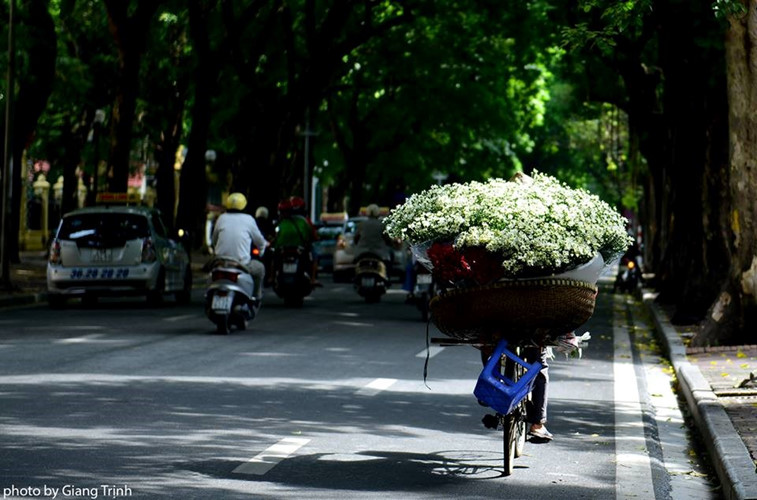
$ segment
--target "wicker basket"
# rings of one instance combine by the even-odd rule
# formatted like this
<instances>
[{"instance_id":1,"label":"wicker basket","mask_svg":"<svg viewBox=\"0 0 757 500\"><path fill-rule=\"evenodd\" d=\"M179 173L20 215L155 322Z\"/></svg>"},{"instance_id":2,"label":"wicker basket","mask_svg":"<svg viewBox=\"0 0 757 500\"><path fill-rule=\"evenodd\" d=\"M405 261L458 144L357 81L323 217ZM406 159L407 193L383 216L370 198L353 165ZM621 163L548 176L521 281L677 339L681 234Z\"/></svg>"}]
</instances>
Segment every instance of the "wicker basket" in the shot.
<instances>
[{"instance_id":1,"label":"wicker basket","mask_svg":"<svg viewBox=\"0 0 757 500\"><path fill-rule=\"evenodd\" d=\"M443 334L457 339L490 342L502 337L529 336L538 331L540 335L556 335L571 332L589 320L594 311L597 287L590 283L580 281L560 279L542 279L499 282L492 285L445 290L430 302L431 320Z\"/></svg>"}]
</instances>

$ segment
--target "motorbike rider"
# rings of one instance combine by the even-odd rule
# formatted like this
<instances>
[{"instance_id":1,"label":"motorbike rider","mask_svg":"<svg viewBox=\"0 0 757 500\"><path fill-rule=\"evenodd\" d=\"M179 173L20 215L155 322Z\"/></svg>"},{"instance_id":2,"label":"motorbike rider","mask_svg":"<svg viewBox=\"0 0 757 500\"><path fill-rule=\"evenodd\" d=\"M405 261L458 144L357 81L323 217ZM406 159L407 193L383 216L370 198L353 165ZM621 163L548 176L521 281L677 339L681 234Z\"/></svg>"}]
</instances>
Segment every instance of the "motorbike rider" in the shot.
<instances>
[{"instance_id":1,"label":"motorbike rider","mask_svg":"<svg viewBox=\"0 0 757 500\"><path fill-rule=\"evenodd\" d=\"M379 219L380 209L378 205L374 204L369 204L366 209L367 219L361 222L357 228L354 237L355 249L354 253L355 261L363 254L369 253L375 255L385 262L390 264L392 260L392 253L389 238L385 235L383 223Z\"/></svg>"},{"instance_id":2,"label":"motorbike rider","mask_svg":"<svg viewBox=\"0 0 757 500\"><path fill-rule=\"evenodd\" d=\"M276 229L276 236L274 242L274 248L303 247L309 259L311 266L311 286L321 286L317 279L317 262L314 255L313 242L318 238L317 233L312 223L306 215L304 198L293 196L281 201L278 206L279 220Z\"/></svg>"},{"instance_id":3,"label":"motorbike rider","mask_svg":"<svg viewBox=\"0 0 757 500\"><path fill-rule=\"evenodd\" d=\"M626 267L630 261L634 262L635 268L634 272L641 278L641 251L638 244L635 240L628 248L622 257L621 257L613 289L616 290L622 281L624 272Z\"/></svg>"},{"instance_id":4,"label":"motorbike rider","mask_svg":"<svg viewBox=\"0 0 757 500\"><path fill-rule=\"evenodd\" d=\"M255 212L255 220L261 232L267 241L269 245L273 245L275 238L275 229L273 221L269 218L269 211L267 207L263 206L259 206ZM267 252L261 258L265 268L265 277L264 286L272 286L273 267L272 254L273 252Z\"/></svg>"},{"instance_id":5,"label":"motorbike rider","mask_svg":"<svg viewBox=\"0 0 757 500\"><path fill-rule=\"evenodd\" d=\"M212 241L215 255L215 259L226 259L236 261L242 266L254 277L255 287L254 295L258 299L262 299L262 285L265 274L265 267L262 262L251 258L251 251L253 244L260 250L260 256L264 255L267 243L257 224L252 216L244 212L247 202L246 197L241 193L236 192L229 194L225 204L228 210L221 214L216 221L212 234Z\"/></svg>"}]
</instances>

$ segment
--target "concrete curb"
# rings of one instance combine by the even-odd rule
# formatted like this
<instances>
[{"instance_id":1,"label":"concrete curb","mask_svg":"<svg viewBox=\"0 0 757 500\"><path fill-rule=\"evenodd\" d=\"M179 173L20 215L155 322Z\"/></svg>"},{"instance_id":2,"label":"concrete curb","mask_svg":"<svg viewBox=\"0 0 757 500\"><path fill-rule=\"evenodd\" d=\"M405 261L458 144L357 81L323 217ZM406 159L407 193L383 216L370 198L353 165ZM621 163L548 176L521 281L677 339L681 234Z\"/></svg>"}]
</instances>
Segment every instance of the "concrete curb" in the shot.
<instances>
[{"instance_id":1,"label":"concrete curb","mask_svg":"<svg viewBox=\"0 0 757 500\"><path fill-rule=\"evenodd\" d=\"M698 367L688 361L684 344L669 320L654 301L653 294L644 292L643 300L654 320L656 332L676 373L681 388L696 425L702 434L709 454L721 483L724 497L728 500L757 500L757 475L754 464L746 447L725 410Z\"/></svg>"},{"instance_id":2,"label":"concrete curb","mask_svg":"<svg viewBox=\"0 0 757 500\"><path fill-rule=\"evenodd\" d=\"M29 292L27 293L20 293L3 296L0 296L0 308L31 305L46 302L47 292Z\"/></svg>"}]
</instances>

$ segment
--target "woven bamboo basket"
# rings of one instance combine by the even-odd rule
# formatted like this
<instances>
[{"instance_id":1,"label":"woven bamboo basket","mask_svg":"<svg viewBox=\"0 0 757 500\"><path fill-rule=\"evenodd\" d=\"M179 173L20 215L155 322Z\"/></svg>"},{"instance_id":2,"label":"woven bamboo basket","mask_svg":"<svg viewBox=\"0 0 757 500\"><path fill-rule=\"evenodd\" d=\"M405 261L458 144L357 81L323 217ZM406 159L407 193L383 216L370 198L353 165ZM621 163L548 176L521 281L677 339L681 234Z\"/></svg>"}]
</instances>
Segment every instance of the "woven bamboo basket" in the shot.
<instances>
[{"instance_id":1,"label":"woven bamboo basket","mask_svg":"<svg viewBox=\"0 0 757 500\"><path fill-rule=\"evenodd\" d=\"M485 286L460 288L445 290L430 302L431 320L441 332L448 336L462 340L492 342L501 337L526 337L538 331L540 335L559 335L573 331L590 319L594 311L597 287L589 282L563 279L540 279L500 282Z\"/></svg>"}]
</instances>

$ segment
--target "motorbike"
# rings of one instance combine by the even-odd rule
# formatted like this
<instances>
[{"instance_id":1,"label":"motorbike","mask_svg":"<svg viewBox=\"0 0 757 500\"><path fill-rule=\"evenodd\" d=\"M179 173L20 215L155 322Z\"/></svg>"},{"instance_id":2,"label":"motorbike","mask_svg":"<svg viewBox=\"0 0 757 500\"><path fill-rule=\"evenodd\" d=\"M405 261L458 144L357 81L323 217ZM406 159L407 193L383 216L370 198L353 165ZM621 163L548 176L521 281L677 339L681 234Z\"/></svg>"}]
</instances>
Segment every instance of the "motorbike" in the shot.
<instances>
[{"instance_id":1,"label":"motorbike","mask_svg":"<svg viewBox=\"0 0 757 500\"><path fill-rule=\"evenodd\" d=\"M358 294L365 299L366 303L372 303L379 302L382 295L384 295L389 285L389 280L387 272L387 267L383 260L378 256L370 253L364 253L356 257L356 262L354 282L354 286Z\"/></svg>"},{"instance_id":2,"label":"motorbike","mask_svg":"<svg viewBox=\"0 0 757 500\"><path fill-rule=\"evenodd\" d=\"M208 318L216 325L217 333L224 335L229 334L233 326L241 331L246 329L249 321L254 319L261 305L261 301L255 297L255 280L245 267L235 261L226 259L215 259L210 263L209 284L205 294L205 311Z\"/></svg>"},{"instance_id":3,"label":"motorbike","mask_svg":"<svg viewBox=\"0 0 757 500\"><path fill-rule=\"evenodd\" d=\"M613 292L620 290L621 292L632 293L638 286L641 280L641 272L638 263L635 259L625 258L624 256L619 264L619 270L614 283Z\"/></svg>"},{"instance_id":4,"label":"motorbike","mask_svg":"<svg viewBox=\"0 0 757 500\"><path fill-rule=\"evenodd\" d=\"M436 286L431 271L417 261L413 266L414 281L412 298L411 302L414 303L421 313L423 322L428 322L430 313L429 304L431 300L437 293Z\"/></svg>"},{"instance_id":5,"label":"motorbike","mask_svg":"<svg viewBox=\"0 0 757 500\"><path fill-rule=\"evenodd\" d=\"M274 274L273 287L276 294L284 300L285 306L300 307L304 304L304 298L310 294L313 288L311 283L312 259L304 247L286 247L275 250L274 261Z\"/></svg>"}]
</instances>

